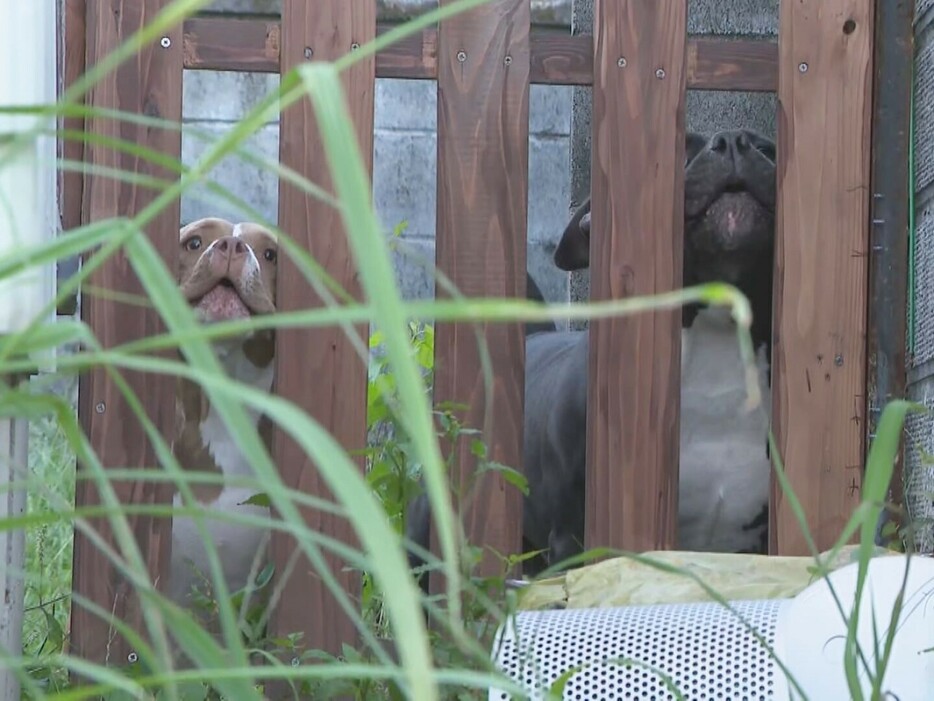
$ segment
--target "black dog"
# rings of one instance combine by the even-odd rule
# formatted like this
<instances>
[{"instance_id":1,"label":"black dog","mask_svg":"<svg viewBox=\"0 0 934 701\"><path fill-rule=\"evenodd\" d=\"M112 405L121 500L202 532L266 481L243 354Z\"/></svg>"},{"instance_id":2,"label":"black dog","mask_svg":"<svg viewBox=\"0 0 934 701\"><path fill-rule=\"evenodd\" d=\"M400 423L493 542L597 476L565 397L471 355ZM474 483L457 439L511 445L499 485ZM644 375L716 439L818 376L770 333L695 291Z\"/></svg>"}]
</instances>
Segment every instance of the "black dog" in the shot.
<instances>
[{"instance_id":1,"label":"black dog","mask_svg":"<svg viewBox=\"0 0 934 701\"><path fill-rule=\"evenodd\" d=\"M727 309L693 306L683 311L679 549L756 553L766 549L769 462L766 450L767 418L761 411L743 415L745 389L735 330ZM772 269L774 254L775 150L774 143L748 130L718 133L708 140L699 134L687 134L685 185L684 286L715 280L733 283L750 298L754 316L752 334L758 357L764 406L769 407L768 360L770 356ZM587 331L534 334L527 338L524 468L531 492L524 505L523 532L525 550L547 550L547 563L553 564L582 551L584 520L588 338ZM590 200L573 215L554 254L557 267L569 271L589 266ZM410 513L408 536L426 547L429 510L423 496ZM533 574L544 563L528 563Z\"/></svg>"}]
</instances>

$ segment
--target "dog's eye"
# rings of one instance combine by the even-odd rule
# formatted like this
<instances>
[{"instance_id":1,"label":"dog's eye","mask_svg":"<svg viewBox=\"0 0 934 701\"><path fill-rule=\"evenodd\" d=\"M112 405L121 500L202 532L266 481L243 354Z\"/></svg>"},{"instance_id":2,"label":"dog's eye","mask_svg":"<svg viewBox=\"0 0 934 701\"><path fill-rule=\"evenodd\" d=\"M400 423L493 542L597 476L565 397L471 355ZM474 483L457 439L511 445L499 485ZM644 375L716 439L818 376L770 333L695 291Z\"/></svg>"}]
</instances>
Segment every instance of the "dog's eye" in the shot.
<instances>
[{"instance_id":1,"label":"dog's eye","mask_svg":"<svg viewBox=\"0 0 934 701\"><path fill-rule=\"evenodd\" d=\"M264 259L270 262L275 262L277 258L277 250L269 248L264 251Z\"/></svg>"},{"instance_id":2,"label":"dog's eye","mask_svg":"<svg viewBox=\"0 0 934 701\"><path fill-rule=\"evenodd\" d=\"M193 236L186 241L185 246L187 250L191 251L195 251L201 248L202 242L201 238L198 236Z\"/></svg>"}]
</instances>

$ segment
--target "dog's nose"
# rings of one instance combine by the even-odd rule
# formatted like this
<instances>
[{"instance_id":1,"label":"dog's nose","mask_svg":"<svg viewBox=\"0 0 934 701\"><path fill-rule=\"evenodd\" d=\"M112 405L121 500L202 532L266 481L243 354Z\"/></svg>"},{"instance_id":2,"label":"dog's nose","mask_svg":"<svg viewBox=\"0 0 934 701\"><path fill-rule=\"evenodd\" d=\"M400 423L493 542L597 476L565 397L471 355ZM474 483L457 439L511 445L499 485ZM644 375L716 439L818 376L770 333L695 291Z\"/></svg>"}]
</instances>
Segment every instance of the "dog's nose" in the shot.
<instances>
[{"instance_id":1,"label":"dog's nose","mask_svg":"<svg viewBox=\"0 0 934 701\"><path fill-rule=\"evenodd\" d=\"M726 132L716 135L711 139L710 150L714 152L722 155L735 163L740 158L747 152L751 145L747 134L741 131L734 132Z\"/></svg>"},{"instance_id":2,"label":"dog's nose","mask_svg":"<svg viewBox=\"0 0 934 701\"><path fill-rule=\"evenodd\" d=\"M232 236L227 236L218 240L215 247L222 253L228 256L244 255L246 249L244 244L239 238Z\"/></svg>"}]
</instances>

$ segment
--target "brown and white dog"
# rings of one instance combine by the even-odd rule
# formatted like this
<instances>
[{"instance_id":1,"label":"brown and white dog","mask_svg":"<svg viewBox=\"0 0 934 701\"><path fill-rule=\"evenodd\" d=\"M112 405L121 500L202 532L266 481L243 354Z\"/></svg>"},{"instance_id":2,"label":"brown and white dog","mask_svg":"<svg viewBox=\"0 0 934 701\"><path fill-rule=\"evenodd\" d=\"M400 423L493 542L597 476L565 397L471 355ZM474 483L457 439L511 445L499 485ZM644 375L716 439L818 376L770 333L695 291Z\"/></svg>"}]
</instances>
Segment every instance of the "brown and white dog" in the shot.
<instances>
[{"instance_id":1,"label":"brown and white dog","mask_svg":"<svg viewBox=\"0 0 934 701\"><path fill-rule=\"evenodd\" d=\"M234 223L218 218L204 218L180 228L179 287L203 325L275 312L278 246L274 234L254 223ZM202 472L218 472L227 477L253 477L252 467L239 450L228 429L197 383L182 378L178 383L174 455L183 469ZM246 586L249 577L265 561L268 530L247 524L207 518L202 522L219 555L227 585L232 593ZM273 387L275 339L272 331L263 331L213 342L213 348L228 377L267 392ZM202 589L211 576L205 546L198 528L190 517L178 517L173 520L169 597L176 603L189 608L193 587ZM242 503L261 490L256 488L192 484L192 492L208 511L268 515L267 507ZM247 408L268 449L271 439L271 427L267 419ZM175 494L175 506L181 506L180 494Z\"/></svg>"}]
</instances>

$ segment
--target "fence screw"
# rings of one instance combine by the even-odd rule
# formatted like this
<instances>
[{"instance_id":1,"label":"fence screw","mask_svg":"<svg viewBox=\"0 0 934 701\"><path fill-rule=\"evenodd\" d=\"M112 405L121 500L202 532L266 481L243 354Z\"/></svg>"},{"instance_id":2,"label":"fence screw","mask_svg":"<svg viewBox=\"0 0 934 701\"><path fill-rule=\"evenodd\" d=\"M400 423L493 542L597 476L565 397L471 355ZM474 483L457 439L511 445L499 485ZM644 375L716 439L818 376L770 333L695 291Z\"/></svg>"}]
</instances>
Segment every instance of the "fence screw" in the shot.
<instances>
[{"instance_id":1,"label":"fence screw","mask_svg":"<svg viewBox=\"0 0 934 701\"><path fill-rule=\"evenodd\" d=\"M133 652L130 652L127 657L127 659L130 664L134 664L138 661L138 657L137 653Z\"/></svg>"},{"instance_id":2,"label":"fence screw","mask_svg":"<svg viewBox=\"0 0 934 701\"><path fill-rule=\"evenodd\" d=\"M664 70L665 69L660 68L655 71L656 78L660 79L664 79L666 74Z\"/></svg>"},{"instance_id":3,"label":"fence screw","mask_svg":"<svg viewBox=\"0 0 934 701\"><path fill-rule=\"evenodd\" d=\"M293 667L297 667L300 665L300 661L298 657L293 657L290 662Z\"/></svg>"},{"instance_id":4,"label":"fence screw","mask_svg":"<svg viewBox=\"0 0 934 701\"><path fill-rule=\"evenodd\" d=\"M353 42L351 46L351 51L356 51L360 48L360 44L356 42Z\"/></svg>"},{"instance_id":5,"label":"fence screw","mask_svg":"<svg viewBox=\"0 0 934 701\"><path fill-rule=\"evenodd\" d=\"M837 354L839 355L836 355L834 361L835 365L839 367L843 366L844 362L843 356L841 354Z\"/></svg>"},{"instance_id":6,"label":"fence screw","mask_svg":"<svg viewBox=\"0 0 934 701\"><path fill-rule=\"evenodd\" d=\"M105 404L104 402L100 402L96 404L95 409L96 413L101 414L103 414L105 410Z\"/></svg>"},{"instance_id":7,"label":"fence screw","mask_svg":"<svg viewBox=\"0 0 934 701\"><path fill-rule=\"evenodd\" d=\"M800 63L799 64L798 69L800 73L805 73L807 72L809 67L807 63L806 62L802 62Z\"/></svg>"},{"instance_id":8,"label":"fence screw","mask_svg":"<svg viewBox=\"0 0 934 701\"><path fill-rule=\"evenodd\" d=\"M314 53L313 49L310 47L305 47L304 50L304 57L309 60L313 57Z\"/></svg>"},{"instance_id":9,"label":"fence screw","mask_svg":"<svg viewBox=\"0 0 934 701\"><path fill-rule=\"evenodd\" d=\"M457 53L456 57L458 61L462 63L466 61L467 57L467 56L466 52L462 50Z\"/></svg>"},{"instance_id":10,"label":"fence screw","mask_svg":"<svg viewBox=\"0 0 934 701\"><path fill-rule=\"evenodd\" d=\"M627 65L627 61L625 57L621 57L618 59L617 66L621 68L626 66Z\"/></svg>"},{"instance_id":11,"label":"fence screw","mask_svg":"<svg viewBox=\"0 0 934 701\"><path fill-rule=\"evenodd\" d=\"M171 40L168 36L163 36L160 41L160 44L162 48L167 49L171 46Z\"/></svg>"},{"instance_id":12,"label":"fence screw","mask_svg":"<svg viewBox=\"0 0 934 701\"><path fill-rule=\"evenodd\" d=\"M511 65L513 59L510 55L506 55L504 59L504 65L508 66Z\"/></svg>"}]
</instances>

